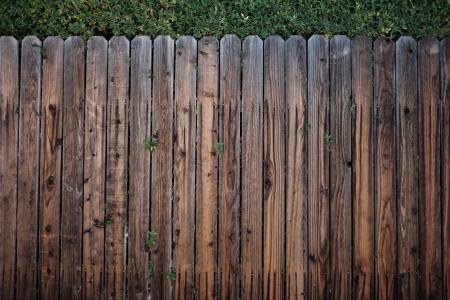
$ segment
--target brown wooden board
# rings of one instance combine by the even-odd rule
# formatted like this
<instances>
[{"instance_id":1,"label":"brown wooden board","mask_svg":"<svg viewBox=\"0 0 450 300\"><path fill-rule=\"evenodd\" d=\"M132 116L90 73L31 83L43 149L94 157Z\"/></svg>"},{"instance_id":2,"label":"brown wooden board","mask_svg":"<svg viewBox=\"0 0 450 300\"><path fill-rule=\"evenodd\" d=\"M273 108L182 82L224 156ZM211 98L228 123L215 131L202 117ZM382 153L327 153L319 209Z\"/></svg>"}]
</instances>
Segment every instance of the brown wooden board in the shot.
<instances>
[{"instance_id":1,"label":"brown wooden board","mask_svg":"<svg viewBox=\"0 0 450 300\"><path fill-rule=\"evenodd\" d=\"M442 278L441 209L439 193L440 179L439 154L439 105L440 97L439 42L432 38L424 38L419 41L418 47L419 97L419 114L420 138L419 142L420 150L420 204L419 208L420 250L420 283L420 299L442 299Z\"/></svg>"},{"instance_id":2,"label":"brown wooden board","mask_svg":"<svg viewBox=\"0 0 450 300\"><path fill-rule=\"evenodd\" d=\"M128 247L128 294L130 299L148 299L148 280L150 275L148 265L148 253L154 245L153 238L149 232L150 182L150 166L151 152L145 144L151 137L151 110L152 88L151 84L152 78L152 43L149 37L140 36L133 39L131 43L131 65L130 88L129 129L129 190L128 223L129 238Z\"/></svg>"},{"instance_id":3,"label":"brown wooden board","mask_svg":"<svg viewBox=\"0 0 450 300\"><path fill-rule=\"evenodd\" d=\"M61 219L61 250L60 298L65 299L79 299L82 295L82 246L83 180L84 134L84 98L85 70L84 43L80 37L69 37L64 43L64 81L63 104L63 141Z\"/></svg>"},{"instance_id":4,"label":"brown wooden board","mask_svg":"<svg viewBox=\"0 0 450 300\"><path fill-rule=\"evenodd\" d=\"M40 297L47 299L56 299L59 295L59 268L60 246L59 242L60 230L60 213L61 198L62 128L63 74L63 65L64 41L58 37L49 37L44 40L43 46L42 97L41 141L40 184L40 274L39 287Z\"/></svg>"},{"instance_id":5,"label":"brown wooden board","mask_svg":"<svg viewBox=\"0 0 450 300\"><path fill-rule=\"evenodd\" d=\"M241 235L242 274L241 281L241 291L243 299L255 299L262 298L262 217L263 183L263 108L263 42L258 36L250 36L243 41L242 50L242 125L241 185L242 189L241 200L241 220L242 224Z\"/></svg>"},{"instance_id":6,"label":"brown wooden board","mask_svg":"<svg viewBox=\"0 0 450 300\"><path fill-rule=\"evenodd\" d=\"M176 41L175 70L175 109L176 115L175 124L174 165L174 205L173 210L174 214L173 221L173 264L176 268L177 275L174 295L175 299L193 299L195 295L195 278L194 274L195 258L195 181L196 115L196 110L197 42L193 37L183 36Z\"/></svg>"},{"instance_id":7,"label":"brown wooden board","mask_svg":"<svg viewBox=\"0 0 450 300\"><path fill-rule=\"evenodd\" d=\"M0 37L0 150L0 196L0 299L14 299L16 239L16 220L17 198L17 161L18 139L18 120L19 98L19 50L17 40L12 37Z\"/></svg>"},{"instance_id":8,"label":"brown wooden board","mask_svg":"<svg viewBox=\"0 0 450 300\"><path fill-rule=\"evenodd\" d=\"M330 280L330 292L332 298L347 299L351 297L352 259L352 154L352 126L351 71L351 48L350 39L341 35L333 37L330 41L330 56L329 60L330 66L330 123L328 132L325 138L325 144L328 149L330 157L330 176L329 180L330 190Z\"/></svg>"},{"instance_id":9,"label":"brown wooden board","mask_svg":"<svg viewBox=\"0 0 450 300\"><path fill-rule=\"evenodd\" d=\"M306 298L307 251L308 242L307 237L307 151L306 130L307 110L307 71L306 42L301 36L292 36L285 42L285 73L286 95L286 146L287 150L286 165L286 267L286 299L293 299Z\"/></svg>"},{"instance_id":10,"label":"brown wooden board","mask_svg":"<svg viewBox=\"0 0 450 300\"><path fill-rule=\"evenodd\" d=\"M387 38L378 38L374 43L374 86L375 124L375 167L375 222L376 226L375 233L375 256L377 257L375 265L376 283L375 282L376 299L395 299L397 266L396 245L396 185L395 181L396 171L396 151L395 147L396 139L394 79L395 53L395 45L393 41Z\"/></svg>"},{"instance_id":11,"label":"brown wooden board","mask_svg":"<svg viewBox=\"0 0 450 300\"><path fill-rule=\"evenodd\" d=\"M309 248L308 255L309 262L308 273L308 296L312 299L322 299L328 296L327 278L329 259L329 152L326 137L328 133L329 99L329 59L328 55L329 49L329 42L324 36L314 35L308 41L308 121L307 125L308 135L308 221Z\"/></svg>"},{"instance_id":12,"label":"brown wooden board","mask_svg":"<svg viewBox=\"0 0 450 300\"><path fill-rule=\"evenodd\" d=\"M85 120L84 131L84 179L83 231L83 292L84 298L99 298L104 297L104 254L105 242L103 221L105 217L105 175L106 153L106 120L107 98L107 51L108 43L104 37L93 37L87 41L86 62Z\"/></svg>"},{"instance_id":13,"label":"brown wooden board","mask_svg":"<svg viewBox=\"0 0 450 300\"><path fill-rule=\"evenodd\" d=\"M174 109L173 104L174 60L174 41L168 36L158 36L154 41L154 49L153 96L152 119L152 137L157 141L157 147L152 155L151 200L151 230L157 233L157 246L151 257L154 268L154 272L151 283L151 293L153 298L170 298L172 293L172 285L176 275L171 260L172 238L171 222L172 202L172 190L173 184L172 180L173 150L173 115Z\"/></svg>"},{"instance_id":14,"label":"brown wooden board","mask_svg":"<svg viewBox=\"0 0 450 300\"><path fill-rule=\"evenodd\" d=\"M352 71L352 97L348 107L353 117L353 149L352 155L353 177L353 214L354 242L354 260L353 269L354 299L370 299L373 294L373 283L374 229L374 194L373 181L374 177L373 162L373 111L373 80L372 41L366 37L358 36L351 41Z\"/></svg>"},{"instance_id":15,"label":"brown wooden board","mask_svg":"<svg viewBox=\"0 0 450 300\"><path fill-rule=\"evenodd\" d=\"M198 136L197 153L197 194L196 231L196 294L201 299L208 299L214 297L216 291L215 282L217 270L217 175L218 162L216 152L218 137L218 119L216 107L218 101L219 51L219 44L217 39L212 37L204 37L198 41L198 58L197 119L197 132Z\"/></svg>"},{"instance_id":16,"label":"brown wooden board","mask_svg":"<svg viewBox=\"0 0 450 300\"><path fill-rule=\"evenodd\" d=\"M36 37L28 36L22 40L20 86L19 137L18 170L18 191L17 214L17 253L16 262L17 266L16 298L21 299L35 298L37 294L36 288L38 275L37 257L38 253L38 214L39 192L39 142L41 118L41 70L42 42Z\"/></svg>"}]
</instances>

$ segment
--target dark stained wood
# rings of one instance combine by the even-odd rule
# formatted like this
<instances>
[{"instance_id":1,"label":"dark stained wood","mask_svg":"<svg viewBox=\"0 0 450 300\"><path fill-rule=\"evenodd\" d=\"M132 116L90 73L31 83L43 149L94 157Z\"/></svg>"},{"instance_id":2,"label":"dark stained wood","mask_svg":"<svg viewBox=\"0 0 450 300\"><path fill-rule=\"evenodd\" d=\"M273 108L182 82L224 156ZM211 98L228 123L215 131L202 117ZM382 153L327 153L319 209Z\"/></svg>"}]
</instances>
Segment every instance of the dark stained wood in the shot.
<instances>
[{"instance_id":1,"label":"dark stained wood","mask_svg":"<svg viewBox=\"0 0 450 300\"><path fill-rule=\"evenodd\" d=\"M395 45L392 40L385 38L378 38L374 43L374 100L376 121L375 136L375 206L375 254L376 258L375 269L376 278L375 290L377 299L395 299L397 263L396 252L396 185L395 181L396 169L395 145L396 141L395 130L395 100L394 87Z\"/></svg>"},{"instance_id":2,"label":"dark stained wood","mask_svg":"<svg viewBox=\"0 0 450 300\"><path fill-rule=\"evenodd\" d=\"M108 43L104 37L93 37L87 42L86 65L86 86L84 140L84 180L83 231L83 294L86 299L104 297L104 248L105 242L103 221L105 217L105 174L106 152L106 119L107 97L107 51Z\"/></svg>"},{"instance_id":3,"label":"dark stained wood","mask_svg":"<svg viewBox=\"0 0 450 300\"><path fill-rule=\"evenodd\" d=\"M398 170L397 176L398 196L397 202L398 212L398 240L399 292L398 296L404 299L416 299L418 295L418 256L419 252L418 235L418 200L419 196L418 181L418 120L419 114L417 98L417 43L410 37L401 37L396 43L396 91L397 113L397 133L398 137L397 150L398 160L397 164Z\"/></svg>"},{"instance_id":4,"label":"dark stained wood","mask_svg":"<svg viewBox=\"0 0 450 300\"><path fill-rule=\"evenodd\" d=\"M419 102L420 114L419 118L420 130L420 141L419 139L421 161L420 172L421 188L419 212L420 224L420 258L421 274L420 299L442 299L442 270L441 225L441 208L439 196L440 175L439 158L439 144L439 99L440 95L439 42L432 38L424 38L419 41Z\"/></svg>"},{"instance_id":5,"label":"dark stained wood","mask_svg":"<svg viewBox=\"0 0 450 300\"><path fill-rule=\"evenodd\" d=\"M373 180L374 176L372 164L373 145L373 80L372 41L366 37L358 36L351 41L352 71L352 97L348 107L354 120L353 135L353 151L352 156L354 194L353 203L354 253L353 278L354 288L354 299L370 299L373 294L373 281L374 233L374 195Z\"/></svg>"},{"instance_id":6,"label":"dark stained wood","mask_svg":"<svg viewBox=\"0 0 450 300\"><path fill-rule=\"evenodd\" d=\"M196 86L197 42L193 37L183 36L176 41L175 92L176 115L175 124L175 136L174 181L175 187L174 191L173 246L173 263L177 271L177 277L174 296L181 299L193 299L195 295L195 278L194 274L195 258L195 216L195 158L196 136Z\"/></svg>"},{"instance_id":7,"label":"dark stained wood","mask_svg":"<svg viewBox=\"0 0 450 300\"><path fill-rule=\"evenodd\" d=\"M287 193L286 206L286 292L288 299L299 299L307 296L306 291L307 253L307 162L306 142L307 98L307 71L306 42L301 36L292 36L285 42L285 67L286 103L287 107L286 114L286 145L287 149L286 184Z\"/></svg>"},{"instance_id":8,"label":"dark stained wood","mask_svg":"<svg viewBox=\"0 0 450 300\"><path fill-rule=\"evenodd\" d=\"M240 185L240 104L241 64L240 60L241 52L241 41L236 35L225 35L220 42L220 105L219 128L219 142L223 144L223 152L219 156L219 250L219 266L220 274L219 279L220 297L224 299L237 299L239 290L239 248L240 238L239 217Z\"/></svg>"},{"instance_id":9,"label":"dark stained wood","mask_svg":"<svg viewBox=\"0 0 450 300\"><path fill-rule=\"evenodd\" d=\"M41 117L41 65L42 43L38 38L29 36L22 40L21 61L21 70L19 128L18 181L17 224L17 253L16 262L17 266L16 285L16 298L21 299L28 299L35 298L37 294L37 284L38 268L37 264L38 228L39 179L39 141Z\"/></svg>"},{"instance_id":10,"label":"dark stained wood","mask_svg":"<svg viewBox=\"0 0 450 300\"><path fill-rule=\"evenodd\" d=\"M124 36L115 36L110 39L108 46L108 89L107 122L106 169L106 193L105 216L101 224L105 227L106 243L105 253L106 297L110 299L120 299L124 298L126 267L125 263L126 251L126 239L125 235L127 216L127 201L128 195L127 184L128 168L127 164L128 146L128 118L127 113L129 102L129 63L132 58L129 54L129 41Z\"/></svg>"},{"instance_id":11,"label":"dark stained wood","mask_svg":"<svg viewBox=\"0 0 450 300\"><path fill-rule=\"evenodd\" d=\"M308 256L309 260L308 277L308 296L312 299L323 299L328 295L327 288L327 276L329 260L329 188L328 184L329 178L329 152L326 137L328 131L329 101L329 76L328 72L329 64L328 54L329 50L328 40L324 36L314 35L308 41L308 141L308 221L309 249Z\"/></svg>"},{"instance_id":12,"label":"dark stained wood","mask_svg":"<svg viewBox=\"0 0 450 300\"><path fill-rule=\"evenodd\" d=\"M62 138L62 115L63 85L63 63L64 41L58 37L48 37L43 44L44 54L43 58L42 91L41 145L40 180L40 274L39 287L40 297L47 299L57 299L59 291L59 263L60 251L59 247L60 225L61 188Z\"/></svg>"},{"instance_id":13,"label":"dark stained wood","mask_svg":"<svg viewBox=\"0 0 450 300\"><path fill-rule=\"evenodd\" d=\"M450 38L444 38L441 43L441 80L442 84L441 97L442 100L441 107L441 168L442 172L441 177L441 190L443 225L442 223L443 241L443 254L444 296L445 298L450 299Z\"/></svg>"},{"instance_id":14,"label":"dark stained wood","mask_svg":"<svg viewBox=\"0 0 450 300\"><path fill-rule=\"evenodd\" d=\"M63 141L62 182L61 227L61 261L60 295L61 299L79 299L82 294L82 238L83 178L84 136L84 94L85 70L84 43L80 37L69 37L64 43L64 77L63 110Z\"/></svg>"},{"instance_id":15,"label":"dark stained wood","mask_svg":"<svg viewBox=\"0 0 450 300\"><path fill-rule=\"evenodd\" d=\"M264 296L275 299L283 298L283 275L285 271L284 235L285 199L285 109L286 111L284 77L285 73L284 58L284 40L278 36L270 36L264 42L264 166L264 200L263 215L264 225L263 240Z\"/></svg>"},{"instance_id":16,"label":"dark stained wood","mask_svg":"<svg viewBox=\"0 0 450 300\"><path fill-rule=\"evenodd\" d=\"M198 294L199 299L209 299L215 296L215 278L217 270L216 260L217 252L217 174L218 162L215 149L218 135L218 127L216 106L218 102L219 57L218 52L219 48L219 44L216 38L210 37L204 37L198 41L198 69L197 108L198 112L197 123L198 140L197 147L197 177L196 248L196 297Z\"/></svg>"},{"instance_id":17,"label":"dark stained wood","mask_svg":"<svg viewBox=\"0 0 450 300\"><path fill-rule=\"evenodd\" d=\"M242 227L241 232L242 264L241 290L243 299L257 299L262 297L262 290L259 284L262 276L262 207L263 191L262 187L263 181L263 126L262 122L263 112L263 41L257 36L249 36L243 41L242 52L242 125L241 185L242 189L241 202L241 211Z\"/></svg>"},{"instance_id":18,"label":"dark stained wood","mask_svg":"<svg viewBox=\"0 0 450 300\"><path fill-rule=\"evenodd\" d=\"M158 234L157 241L157 249L153 252L151 257L154 268L154 273L151 283L151 295L156 299L162 297L163 299L171 297L173 283L168 274L172 273L174 267L171 262L172 236L171 224L172 200L173 195L172 193L173 137L173 114L174 110L173 103L174 61L174 41L168 36L158 36L154 41L154 59L152 123L152 136L157 139L158 145L152 156L152 163L151 192L152 197L151 210L151 229Z\"/></svg>"},{"instance_id":19,"label":"dark stained wood","mask_svg":"<svg viewBox=\"0 0 450 300\"><path fill-rule=\"evenodd\" d=\"M14 290L16 239L16 218L17 196L17 166L18 132L19 86L19 54L18 43L16 39L12 37L0 37L0 150L0 196L0 299L14 299Z\"/></svg>"},{"instance_id":20,"label":"dark stained wood","mask_svg":"<svg viewBox=\"0 0 450 300\"><path fill-rule=\"evenodd\" d=\"M145 148L145 141L151 137L151 106L152 88L151 84L152 66L152 43L149 37L139 36L132 40L131 45L130 107L129 112L129 143L129 194L128 219L129 233L128 256L128 294L130 299L147 299L148 273L148 252L151 246L148 241L150 196L150 166L151 152Z\"/></svg>"},{"instance_id":21,"label":"dark stained wood","mask_svg":"<svg viewBox=\"0 0 450 300\"><path fill-rule=\"evenodd\" d=\"M330 122L328 136L324 140L330 154L330 223L330 290L332 298L347 299L351 297L352 259L352 176L352 121L351 76L351 47L349 38L345 36L335 36L330 41Z\"/></svg>"}]
</instances>

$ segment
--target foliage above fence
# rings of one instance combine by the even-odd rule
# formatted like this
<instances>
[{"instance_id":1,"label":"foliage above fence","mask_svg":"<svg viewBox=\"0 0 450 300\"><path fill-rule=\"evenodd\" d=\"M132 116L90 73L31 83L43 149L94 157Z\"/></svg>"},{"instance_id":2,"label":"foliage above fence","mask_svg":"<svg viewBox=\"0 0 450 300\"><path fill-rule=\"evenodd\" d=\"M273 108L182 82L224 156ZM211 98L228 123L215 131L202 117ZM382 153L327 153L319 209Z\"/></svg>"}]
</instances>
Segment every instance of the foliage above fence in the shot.
<instances>
[{"instance_id":1,"label":"foliage above fence","mask_svg":"<svg viewBox=\"0 0 450 300\"><path fill-rule=\"evenodd\" d=\"M231 34L219 40L213 37L194 38L186 35L175 41L168 36L127 38L116 36L108 40L96 36L85 42L79 37L40 39L28 36L20 43L12 37L0 37L0 298L90 299L111 298L147 299L188 298L256 299L323 298L436 299L450 297L450 68L450 40L400 38L395 42L384 37L379 39L314 36L306 40L299 36L287 38L250 36L242 40Z\"/></svg>"}]
</instances>

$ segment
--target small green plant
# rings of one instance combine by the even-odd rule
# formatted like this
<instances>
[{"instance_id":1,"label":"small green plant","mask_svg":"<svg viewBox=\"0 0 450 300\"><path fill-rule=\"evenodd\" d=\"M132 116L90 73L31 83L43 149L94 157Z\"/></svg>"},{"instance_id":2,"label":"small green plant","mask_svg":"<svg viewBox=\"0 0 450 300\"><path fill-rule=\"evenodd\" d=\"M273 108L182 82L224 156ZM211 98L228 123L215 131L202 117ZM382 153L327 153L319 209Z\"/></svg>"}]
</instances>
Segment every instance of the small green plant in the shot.
<instances>
[{"instance_id":1,"label":"small green plant","mask_svg":"<svg viewBox=\"0 0 450 300\"><path fill-rule=\"evenodd\" d=\"M147 234L147 239L145 245L147 249L148 250L154 248L157 244L157 237L158 233L152 230L149 230Z\"/></svg>"},{"instance_id":2,"label":"small green plant","mask_svg":"<svg viewBox=\"0 0 450 300\"><path fill-rule=\"evenodd\" d=\"M149 280L153 277L154 271L154 267L153 263L151 259L149 259L147 265L147 276Z\"/></svg>"},{"instance_id":3,"label":"small green plant","mask_svg":"<svg viewBox=\"0 0 450 300\"><path fill-rule=\"evenodd\" d=\"M221 155L223 153L224 149L224 143L222 142L217 142L214 147L215 149L215 151L217 155Z\"/></svg>"},{"instance_id":4,"label":"small green plant","mask_svg":"<svg viewBox=\"0 0 450 300\"><path fill-rule=\"evenodd\" d=\"M158 140L156 138L152 137L144 141L145 150L146 149L153 153L157 148L158 146Z\"/></svg>"},{"instance_id":5,"label":"small green plant","mask_svg":"<svg viewBox=\"0 0 450 300\"><path fill-rule=\"evenodd\" d=\"M171 267L169 271L166 275L166 278L170 281L175 281L176 279L176 272L174 267Z\"/></svg>"},{"instance_id":6,"label":"small green plant","mask_svg":"<svg viewBox=\"0 0 450 300\"><path fill-rule=\"evenodd\" d=\"M351 101L350 101L349 105L349 109L352 114L354 114L356 112L357 104L355 102Z\"/></svg>"},{"instance_id":7,"label":"small green plant","mask_svg":"<svg viewBox=\"0 0 450 300\"><path fill-rule=\"evenodd\" d=\"M331 145L334 141L334 139L332 135L328 134L326 134L325 137L325 141L327 145Z\"/></svg>"},{"instance_id":8,"label":"small green plant","mask_svg":"<svg viewBox=\"0 0 450 300\"><path fill-rule=\"evenodd\" d=\"M113 224L113 221L111 217L109 216L105 216L103 220L95 220L93 225L99 228L103 228L109 225Z\"/></svg>"}]
</instances>

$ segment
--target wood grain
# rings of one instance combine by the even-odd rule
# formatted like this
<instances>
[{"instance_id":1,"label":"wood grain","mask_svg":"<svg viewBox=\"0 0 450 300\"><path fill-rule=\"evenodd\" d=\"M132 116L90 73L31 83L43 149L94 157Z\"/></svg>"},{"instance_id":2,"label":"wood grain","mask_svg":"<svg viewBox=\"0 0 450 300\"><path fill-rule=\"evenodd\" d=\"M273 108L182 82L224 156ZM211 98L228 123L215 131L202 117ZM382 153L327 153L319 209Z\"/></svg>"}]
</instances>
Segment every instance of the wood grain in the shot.
<instances>
[{"instance_id":1,"label":"wood grain","mask_svg":"<svg viewBox=\"0 0 450 300\"><path fill-rule=\"evenodd\" d=\"M44 53L43 57L42 92L41 154L40 171L40 258L40 272L39 289L40 297L47 299L58 299L59 285L59 264L60 250L59 246L60 226L61 184L62 142L62 117L63 85L63 63L64 41L58 37L50 37L45 39L43 45Z\"/></svg>"},{"instance_id":2,"label":"wood grain","mask_svg":"<svg viewBox=\"0 0 450 300\"><path fill-rule=\"evenodd\" d=\"M196 271L197 275L196 282L196 290L197 294L200 299L209 299L215 296L216 289L215 284L215 280L217 269L217 196L218 160L216 154L215 147L218 140L218 117L216 107L218 103L219 58L218 54L219 44L216 38L210 37L203 37L198 43L198 85L197 94L198 100L197 107L198 111L197 124L198 139L197 148L197 185L196 248Z\"/></svg>"},{"instance_id":3,"label":"wood grain","mask_svg":"<svg viewBox=\"0 0 450 300\"><path fill-rule=\"evenodd\" d=\"M195 207L195 177L196 171L195 167L196 127L196 86L197 42L193 37L183 36L178 39L176 43L175 90L176 117L175 122L175 135L174 182L174 190L173 247L173 263L177 271L177 276L174 297L178 299L193 299L195 295L195 278L194 274L195 258Z\"/></svg>"},{"instance_id":4,"label":"wood grain","mask_svg":"<svg viewBox=\"0 0 450 300\"><path fill-rule=\"evenodd\" d=\"M352 98L349 106L353 119L353 150L352 157L354 194L353 201L354 253L353 277L354 281L354 298L359 299L370 299L373 294L373 277L374 235L374 193L373 181L374 177L372 153L374 148L373 131L374 117L373 96L373 80L372 41L366 37L358 36L351 41L352 71Z\"/></svg>"},{"instance_id":5,"label":"wood grain","mask_svg":"<svg viewBox=\"0 0 450 300\"><path fill-rule=\"evenodd\" d=\"M287 150L286 181L286 270L286 299L298 299L307 297L305 284L307 269L307 249L308 245L307 236L307 145L306 137L307 105L307 71L306 42L301 36L292 36L285 42L285 61L286 103L287 107L286 116L286 146Z\"/></svg>"},{"instance_id":6,"label":"wood grain","mask_svg":"<svg viewBox=\"0 0 450 300\"><path fill-rule=\"evenodd\" d=\"M419 248L418 239L418 200L419 196L418 181L418 120L419 114L417 98L417 43L410 37L401 37L396 43L396 91L397 113L397 133L398 137L397 150L398 160L397 165L398 171L397 175L398 197L397 201L398 213L398 221L399 297L405 299L416 299L418 295L418 258Z\"/></svg>"},{"instance_id":7,"label":"wood grain","mask_svg":"<svg viewBox=\"0 0 450 300\"><path fill-rule=\"evenodd\" d=\"M38 215L39 193L39 143L41 116L41 68L42 42L36 37L28 36L22 40L21 61L21 68L19 126L18 181L17 226L17 251L16 264L17 270L16 295L17 299L28 299L37 297L37 288L38 268L37 264L38 246Z\"/></svg>"},{"instance_id":8,"label":"wood grain","mask_svg":"<svg viewBox=\"0 0 450 300\"><path fill-rule=\"evenodd\" d=\"M84 137L84 180L83 231L83 292L84 298L100 298L105 296L104 289L104 251L105 245L104 226L102 222L105 218L105 186L106 142L106 120L107 98L107 51L108 43L104 37L93 37L87 41L86 64L85 116Z\"/></svg>"},{"instance_id":9,"label":"wood grain","mask_svg":"<svg viewBox=\"0 0 450 300\"><path fill-rule=\"evenodd\" d=\"M331 298L348 299L351 295L352 261L352 144L352 132L351 65L351 46L349 38L340 35L333 37L330 41L330 121L328 137L324 140L330 154L330 224L330 272Z\"/></svg>"},{"instance_id":10,"label":"wood grain","mask_svg":"<svg viewBox=\"0 0 450 300\"><path fill-rule=\"evenodd\" d=\"M420 258L421 274L420 299L442 299L442 279L441 208L439 196L440 174L439 159L440 155L439 150L439 100L440 96L439 43L436 39L425 37L418 42L419 87L419 118L420 134L419 138L420 152L420 203L419 209L420 231Z\"/></svg>"},{"instance_id":11,"label":"wood grain","mask_svg":"<svg viewBox=\"0 0 450 300\"><path fill-rule=\"evenodd\" d=\"M106 286L105 294L108 299L123 299L125 292L125 281L126 267L125 263L126 251L126 240L127 202L128 194L127 185L128 167L127 163L128 147L128 119L127 112L129 104L129 65L130 61L129 48L129 41L124 36L116 36L110 39L108 46L108 89L107 122L106 169L106 193L105 216L102 224L105 228L106 242L105 264Z\"/></svg>"},{"instance_id":12,"label":"wood grain","mask_svg":"<svg viewBox=\"0 0 450 300\"><path fill-rule=\"evenodd\" d=\"M84 96L85 70L84 43L80 37L69 37L64 43L64 77L63 110L63 150L62 173L61 236L61 264L60 297L64 299L79 299L82 295L82 246L83 180L84 134Z\"/></svg>"},{"instance_id":13,"label":"wood grain","mask_svg":"<svg viewBox=\"0 0 450 300\"><path fill-rule=\"evenodd\" d=\"M241 204L241 216L242 220L241 239L242 267L241 290L243 299L255 299L262 298L262 290L261 286L262 274L262 237L263 159L263 41L257 36L249 36L243 41L242 70L242 141L241 181L242 187Z\"/></svg>"},{"instance_id":14,"label":"wood grain","mask_svg":"<svg viewBox=\"0 0 450 300\"><path fill-rule=\"evenodd\" d=\"M329 50L328 40L324 36L314 35L308 41L308 164L308 200L309 222L308 227L309 242L308 296L312 299L322 299L327 297L327 276L329 260L329 152L325 137L328 131L329 101L329 76L328 72L329 64L328 54Z\"/></svg>"},{"instance_id":15,"label":"wood grain","mask_svg":"<svg viewBox=\"0 0 450 300\"><path fill-rule=\"evenodd\" d=\"M18 125L19 93L19 52L18 43L16 39L12 37L0 37L0 145L0 191L0 299L14 299L14 284L16 268L15 264L16 246L16 219L17 197L17 177Z\"/></svg>"},{"instance_id":16,"label":"wood grain","mask_svg":"<svg viewBox=\"0 0 450 300\"><path fill-rule=\"evenodd\" d=\"M139 36L133 39L131 43L131 65L130 88L129 129L129 194L128 217L129 236L128 251L128 294L130 299L148 299L148 290L147 292L149 274L148 265L148 253L151 247L148 236L149 228L150 189L151 153L145 146L145 141L151 137L151 110L152 88L151 83L152 77L152 43L149 37Z\"/></svg>"},{"instance_id":17,"label":"wood grain","mask_svg":"<svg viewBox=\"0 0 450 300\"><path fill-rule=\"evenodd\" d=\"M375 150L375 220L376 227L375 232L375 254L377 258L375 267L376 277L376 299L395 299L396 285L397 263L396 249L397 245L396 232L396 184L395 180L396 172L396 151L395 146L397 141L395 133L396 128L395 119L394 69L395 63L395 45L392 40L385 38L378 38L374 43L374 102L376 107Z\"/></svg>"}]
</instances>

